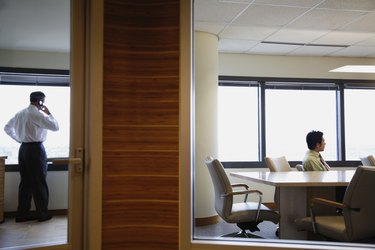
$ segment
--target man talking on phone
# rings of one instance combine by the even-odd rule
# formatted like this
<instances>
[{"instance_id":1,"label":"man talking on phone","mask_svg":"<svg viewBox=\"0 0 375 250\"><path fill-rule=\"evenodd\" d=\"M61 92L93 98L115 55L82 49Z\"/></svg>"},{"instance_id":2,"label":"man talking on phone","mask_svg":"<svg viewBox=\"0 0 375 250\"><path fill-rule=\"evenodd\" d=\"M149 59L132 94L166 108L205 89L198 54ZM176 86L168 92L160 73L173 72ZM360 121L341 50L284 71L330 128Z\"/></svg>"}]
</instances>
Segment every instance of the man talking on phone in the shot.
<instances>
[{"instance_id":1,"label":"man talking on phone","mask_svg":"<svg viewBox=\"0 0 375 250\"><path fill-rule=\"evenodd\" d=\"M46 180L48 164L46 152L43 143L46 139L48 130L55 131L59 131L59 126L57 120L53 117L48 108L44 106L45 96L43 92L38 91L30 93L30 105L26 108L18 112L4 127L5 132L12 138L21 144L18 157L20 174L20 178L17 213L15 218L16 222L21 222L35 220L40 222L48 220L52 218L48 211L49 191ZM36 214L32 214L30 210L32 197L34 199Z\"/></svg>"}]
</instances>

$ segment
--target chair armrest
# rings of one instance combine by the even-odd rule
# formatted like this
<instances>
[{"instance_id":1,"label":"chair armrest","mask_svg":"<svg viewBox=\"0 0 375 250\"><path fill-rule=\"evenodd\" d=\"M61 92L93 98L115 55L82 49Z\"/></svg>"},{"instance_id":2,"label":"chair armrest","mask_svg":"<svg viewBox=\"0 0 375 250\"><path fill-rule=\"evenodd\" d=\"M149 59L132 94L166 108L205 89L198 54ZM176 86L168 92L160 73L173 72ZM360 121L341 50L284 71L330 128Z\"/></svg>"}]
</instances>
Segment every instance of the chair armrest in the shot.
<instances>
[{"instance_id":1,"label":"chair armrest","mask_svg":"<svg viewBox=\"0 0 375 250\"><path fill-rule=\"evenodd\" d=\"M253 193L258 195L259 199L259 203L261 203L263 193L261 191L257 190L246 190L242 191L236 191L230 192L226 194L222 194L222 197L238 195L245 195L245 199L244 202L248 202L247 201L248 194L253 194Z\"/></svg>"},{"instance_id":2,"label":"chair armrest","mask_svg":"<svg viewBox=\"0 0 375 250\"><path fill-rule=\"evenodd\" d=\"M246 189L247 190L249 190L249 186L247 184L241 183L233 183L235 184L231 184L232 188L238 188L242 187ZM233 191L232 195L239 195L243 194L245 195L244 200L244 202L247 202L248 196L248 195L250 193L237 193L242 191ZM252 190L252 192L249 192L252 193L255 191L258 192L260 192L260 196L261 195L263 194L258 190Z\"/></svg>"},{"instance_id":3,"label":"chair armrest","mask_svg":"<svg viewBox=\"0 0 375 250\"><path fill-rule=\"evenodd\" d=\"M328 206L338 208L344 209L348 208L345 204L329 200L321 198L313 198L312 201L311 207L312 206L315 204L319 204Z\"/></svg>"},{"instance_id":4,"label":"chair armrest","mask_svg":"<svg viewBox=\"0 0 375 250\"><path fill-rule=\"evenodd\" d=\"M255 193L261 196L262 195L264 194L261 191L257 190L245 190L243 191L234 191L230 193L226 194L229 195L241 195L246 194L244 195Z\"/></svg>"},{"instance_id":5,"label":"chair armrest","mask_svg":"<svg viewBox=\"0 0 375 250\"><path fill-rule=\"evenodd\" d=\"M259 195L257 196L261 196L264 194L261 191L257 190L245 190L243 191L234 191L224 194L222 194L222 197L230 196L239 195L246 195L254 193Z\"/></svg>"},{"instance_id":6,"label":"chair armrest","mask_svg":"<svg viewBox=\"0 0 375 250\"><path fill-rule=\"evenodd\" d=\"M249 189L249 186L247 184L241 183L234 183L236 184L232 184L230 185L234 188L240 187L244 187L245 189Z\"/></svg>"},{"instance_id":7,"label":"chair armrest","mask_svg":"<svg viewBox=\"0 0 375 250\"><path fill-rule=\"evenodd\" d=\"M314 233L317 233L316 224L315 214L313 209L314 205L314 204L318 204L332 207L344 209L348 209L348 208L345 204L337 202L322 198L312 198L310 208L310 214L312 222L313 230Z\"/></svg>"}]
</instances>

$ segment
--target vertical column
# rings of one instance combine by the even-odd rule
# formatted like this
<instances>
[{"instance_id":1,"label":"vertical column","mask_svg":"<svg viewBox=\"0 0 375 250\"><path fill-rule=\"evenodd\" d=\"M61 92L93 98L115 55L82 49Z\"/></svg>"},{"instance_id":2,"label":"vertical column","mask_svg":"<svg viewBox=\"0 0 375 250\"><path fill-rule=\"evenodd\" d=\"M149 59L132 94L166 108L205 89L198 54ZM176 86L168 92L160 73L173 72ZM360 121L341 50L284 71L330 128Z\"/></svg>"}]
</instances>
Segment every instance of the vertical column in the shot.
<instances>
[{"instance_id":1,"label":"vertical column","mask_svg":"<svg viewBox=\"0 0 375 250\"><path fill-rule=\"evenodd\" d=\"M218 80L218 39L216 35L203 32L195 32L195 122L195 179L194 194L195 200L194 204L195 212L195 219L203 219L216 218L216 212L214 208L214 194L212 182L207 168L204 161L207 156L217 157L218 152L217 133L217 102Z\"/></svg>"}]
</instances>

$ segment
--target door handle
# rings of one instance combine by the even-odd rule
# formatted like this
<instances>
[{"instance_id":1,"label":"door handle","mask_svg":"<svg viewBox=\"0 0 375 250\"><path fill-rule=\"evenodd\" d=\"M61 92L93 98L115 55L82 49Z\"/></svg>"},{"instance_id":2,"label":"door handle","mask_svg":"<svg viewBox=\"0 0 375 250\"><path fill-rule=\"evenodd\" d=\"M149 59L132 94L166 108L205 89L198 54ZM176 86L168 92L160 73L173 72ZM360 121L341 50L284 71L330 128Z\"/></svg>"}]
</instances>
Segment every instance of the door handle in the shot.
<instances>
[{"instance_id":1,"label":"door handle","mask_svg":"<svg viewBox=\"0 0 375 250\"><path fill-rule=\"evenodd\" d=\"M83 155L83 149L79 148L78 147L75 151L75 153L77 157L71 158L48 158L47 161L48 162L52 163L54 165L72 165L77 173L82 173L83 171L83 163L82 159Z\"/></svg>"},{"instance_id":2,"label":"door handle","mask_svg":"<svg viewBox=\"0 0 375 250\"><path fill-rule=\"evenodd\" d=\"M50 158L49 157L48 162L50 162L54 165L66 165L73 164L71 165L81 164L82 162L83 161L79 158Z\"/></svg>"}]
</instances>

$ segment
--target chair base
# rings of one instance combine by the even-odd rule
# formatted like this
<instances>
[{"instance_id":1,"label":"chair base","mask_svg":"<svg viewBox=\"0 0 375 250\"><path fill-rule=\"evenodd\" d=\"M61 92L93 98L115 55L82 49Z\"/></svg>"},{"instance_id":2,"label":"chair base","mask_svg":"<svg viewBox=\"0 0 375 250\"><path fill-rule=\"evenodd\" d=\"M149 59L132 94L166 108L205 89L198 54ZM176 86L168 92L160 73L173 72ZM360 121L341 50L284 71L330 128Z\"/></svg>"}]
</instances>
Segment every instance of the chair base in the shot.
<instances>
[{"instance_id":1,"label":"chair base","mask_svg":"<svg viewBox=\"0 0 375 250\"><path fill-rule=\"evenodd\" d=\"M249 222L237 223L237 226L244 232L246 231L244 230L249 230L251 232L260 231L259 227L258 229L258 224L262 222L263 221L258 221L256 222Z\"/></svg>"},{"instance_id":2,"label":"chair base","mask_svg":"<svg viewBox=\"0 0 375 250\"><path fill-rule=\"evenodd\" d=\"M244 230L239 231L241 232L230 233L230 234L223 235L220 237L240 238L258 238L262 239L264 238L257 235L249 233L245 233L247 232Z\"/></svg>"}]
</instances>

